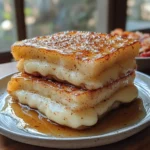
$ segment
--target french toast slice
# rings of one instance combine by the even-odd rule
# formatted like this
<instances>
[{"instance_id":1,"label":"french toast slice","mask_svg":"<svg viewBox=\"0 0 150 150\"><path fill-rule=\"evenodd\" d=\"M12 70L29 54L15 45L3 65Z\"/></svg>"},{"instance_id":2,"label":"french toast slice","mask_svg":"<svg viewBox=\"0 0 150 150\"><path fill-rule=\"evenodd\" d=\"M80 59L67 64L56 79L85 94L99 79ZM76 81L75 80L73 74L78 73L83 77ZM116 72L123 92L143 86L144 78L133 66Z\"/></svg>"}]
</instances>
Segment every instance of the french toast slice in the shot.
<instances>
[{"instance_id":1,"label":"french toast slice","mask_svg":"<svg viewBox=\"0 0 150 150\"><path fill-rule=\"evenodd\" d=\"M128 85L133 84L133 81L135 77L135 73L133 72L127 76L120 79L112 83L105 87L95 90L87 90L75 87L75 86L69 84L61 83L55 81L55 82L41 78L34 77L29 75L25 74L18 73L12 77L8 84L7 89L10 95L14 95L12 94L14 91L23 90L31 92L36 93L37 93L42 96L47 97L56 102L66 106L67 107L72 110L79 111L77 110L85 109L91 107L93 107L102 101L106 99L107 99L118 90Z\"/></svg>"},{"instance_id":2,"label":"french toast slice","mask_svg":"<svg viewBox=\"0 0 150 150\"><path fill-rule=\"evenodd\" d=\"M53 121L61 125L67 126L76 129L83 129L92 126L96 124L99 118L103 117L107 112L118 107L122 103L129 103L137 97L138 92L136 88L133 83L134 74L131 74L110 86L100 90L88 91L71 86L66 85L62 83L58 83L37 78L22 74L14 75L8 84L7 89L11 97L21 103L27 105L32 108L38 109L42 113L48 118Z\"/></svg>"},{"instance_id":3,"label":"french toast slice","mask_svg":"<svg viewBox=\"0 0 150 150\"><path fill-rule=\"evenodd\" d=\"M19 61L18 66L19 71L33 75L38 76L42 76L64 82L64 81L83 88L91 90L100 88L107 85L107 84L116 80L121 77L126 76L129 72L133 72L136 67L134 59L138 54L139 49L140 45L137 41L130 39L125 39L119 36L99 33L94 32L72 31L67 31L54 34L47 36L42 36L38 37L17 42L12 46L12 53L15 59L15 60ZM105 82L103 79L105 76Z\"/></svg>"}]
</instances>

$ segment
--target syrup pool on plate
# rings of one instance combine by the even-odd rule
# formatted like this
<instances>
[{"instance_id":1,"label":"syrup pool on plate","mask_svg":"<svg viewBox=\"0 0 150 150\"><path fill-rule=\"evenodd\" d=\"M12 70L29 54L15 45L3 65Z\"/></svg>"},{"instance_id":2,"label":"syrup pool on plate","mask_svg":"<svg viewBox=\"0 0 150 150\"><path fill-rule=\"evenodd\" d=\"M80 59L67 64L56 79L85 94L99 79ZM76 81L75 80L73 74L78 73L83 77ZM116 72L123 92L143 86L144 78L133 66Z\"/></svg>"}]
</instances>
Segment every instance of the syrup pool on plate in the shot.
<instances>
[{"instance_id":1,"label":"syrup pool on plate","mask_svg":"<svg viewBox=\"0 0 150 150\"><path fill-rule=\"evenodd\" d=\"M125 104L114 110L108 113L102 118L101 118L95 126L88 128L84 130L77 130L62 126L58 125L53 122L52 122L43 115L36 110L32 109L25 105L20 104L9 96L7 96L7 98L2 100L6 102L5 103L3 108L0 112L8 115L15 119L22 129L23 130L25 130L29 132L31 131L35 131L39 133L54 137L76 137L91 136L104 134L113 131L135 124L141 120L145 115L146 114L144 109L142 100L140 99L136 99L132 102L128 104Z\"/></svg>"}]
</instances>

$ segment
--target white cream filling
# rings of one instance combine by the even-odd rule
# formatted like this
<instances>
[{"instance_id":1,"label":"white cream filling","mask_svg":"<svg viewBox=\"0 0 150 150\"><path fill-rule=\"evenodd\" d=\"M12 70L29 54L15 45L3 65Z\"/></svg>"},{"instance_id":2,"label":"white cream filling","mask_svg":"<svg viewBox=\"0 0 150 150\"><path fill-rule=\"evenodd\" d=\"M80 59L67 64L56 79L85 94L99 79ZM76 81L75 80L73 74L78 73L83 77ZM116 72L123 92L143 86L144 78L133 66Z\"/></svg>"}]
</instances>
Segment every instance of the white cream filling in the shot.
<instances>
[{"instance_id":1,"label":"white cream filling","mask_svg":"<svg viewBox=\"0 0 150 150\"><path fill-rule=\"evenodd\" d=\"M37 72L41 74L42 76L46 76L50 75L54 76L60 80L65 81L67 81L77 86L81 86L83 84L88 89L95 89L100 88L109 83L121 77L119 76L122 75L126 75L128 71L133 71L136 65L135 64L135 60L128 60L122 63L115 64L113 67L109 68L108 68L97 76L93 77L89 76L88 69L86 74L83 74L82 71L78 70L74 69L76 68L68 69L66 68L62 65L55 64L46 62L47 61L42 61L34 59L30 59L28 60L21 60L18 65L18 67L19 71L23 71L23 70L28 73L32 74L35 72Z\"/></svg>"},{"instance_id":2,"label":"white cream filling","mask_svg":"<svg viewBox=\"0 0 150 150\"><path fill-rule=\"evenodd\" d=\"M59 103L57 103L49 98L42 96L38 94L23 90L19 90L15 92L13 92L14 94L18 99L20 103L26 104L33 108L35 108L37 109L44 114L51 120L59 124L71 127L72 128L78 128L82 126L90 126L94 125L98 121L98 117L99 117L108 111L112 106L115 102L121 102L125 103L130 102L135 98L137 97L137 89L136 87L132 85L129 86L122 89L117 92L112 96L108 100L100 102L99 104L92 108L83 109L79 111L73 111L70 109Z\"/></svg>"}]
</instances>

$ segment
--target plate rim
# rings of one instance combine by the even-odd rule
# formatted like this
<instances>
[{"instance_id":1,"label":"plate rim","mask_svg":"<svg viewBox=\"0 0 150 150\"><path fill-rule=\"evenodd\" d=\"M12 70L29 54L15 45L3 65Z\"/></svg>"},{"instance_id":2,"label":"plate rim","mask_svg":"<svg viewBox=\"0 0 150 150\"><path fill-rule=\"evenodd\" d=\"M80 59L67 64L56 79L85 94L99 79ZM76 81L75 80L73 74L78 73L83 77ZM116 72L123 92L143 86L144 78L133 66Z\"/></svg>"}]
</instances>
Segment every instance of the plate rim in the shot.
<instances>
[{"instance_id":1,"label":"plate rim","mask_svg":"<svg viewBox=\"0 0 150 150\"><path fill-rule=\"evenodd\" d=\"M49 140L64 141L68 141L83 140L93 139L100 138L105 138L109 136L109 137L113 136L117 134L121 134L131 131L134 129L139 128L137 127L141 127L141 125L145 125L146 127L150 125L150 117L149 120L142 120L136 124L133 125L128 127L117 130L117 133L116 132L112 134L111 133L111 132L106 133L101 135L90 136L84 137L74 137L64 138L54 137L46 136L38 135L38 136L32 135L34 134L27 132L33 136L28 137L30 136L22 134L21 134L17 132L12 131L6 128L2 128L4 127L0 126L0 134L1 132L1 128L2 130L3 131L9 133L13 133L11 134L15 135L28 138L33 139L38 138L36 139ZM40 136L40 138L38 137L39 136Z\"/></svg>"}]
</instances>

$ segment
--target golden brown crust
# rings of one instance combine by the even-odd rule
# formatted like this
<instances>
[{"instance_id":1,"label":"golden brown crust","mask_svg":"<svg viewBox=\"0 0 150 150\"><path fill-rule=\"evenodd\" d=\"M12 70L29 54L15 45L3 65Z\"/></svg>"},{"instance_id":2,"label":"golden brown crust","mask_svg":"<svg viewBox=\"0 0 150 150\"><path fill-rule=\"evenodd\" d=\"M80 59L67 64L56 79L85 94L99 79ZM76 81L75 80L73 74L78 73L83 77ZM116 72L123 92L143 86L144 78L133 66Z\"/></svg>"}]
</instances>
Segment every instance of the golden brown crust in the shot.
<instances>
[{"instance_id":1,"label":"golden brown crust","mask_svg":"<svg viewBox=\"0 0 150 150\"><path fill-rule=\"evenodd\" d=\"M70 84L57 82L58 81L47 80L46 78L42 78L41 76L41 78L29 75L30 74L21 73L19 73L12 76L11 81L15 81L16 82L11 82L14 84L12 86L10 81L10 83L9 83L7 87L8 91L15 91L23 87L15 86L16 85L13 83L19 83L21 80L20 79L32 81L34 83L38 83L42 84L45 88L51 87L58 91L67 93L72 95L79 96L83 94L87 94L86 93L90 95L91 94L93 94L98 91L101 92L99 91L105 87L94 90L89 90L80 88ZM127 77L131 76L135 77L135 72L130 72L129 74L123 77L118 79L112 83L107 85L108 86L104 86L110 89L115 83L119 82L124 79L129 78ZM20 84L15 84L17 85L18 85Z\"/></svg>"},{"instance_id":2,"label":"golden brown crust","mask_svg":"<svg viewBox=\"0 0 150 150\"><path fill-rule=\"evenodd\" d=\"M134 40L130 39L125 39L119 36L99 33L93 32L73 31L69 31L65 32L61 32L47 36L42 36L30 39L27 39L20 42L16 42L12 47L12 53L14 54L16 48L22 49L22 48L26 49L27 47L31 49L35 48L40 50L45 54L45 58L46 58L46 54L49 53L55 57L55 55L64 55L69 56L69 58L77 59L78 60L85 61L96 60L104 57L107 56L106 60L108 60L110 55L111 55L117 51L121 48L123 49L129 45L133 45L138 42ZM19 58L24 58L27 56L24 54ZM17 56L16 59L18 60Z\"/></svg>"}]
</instances>

